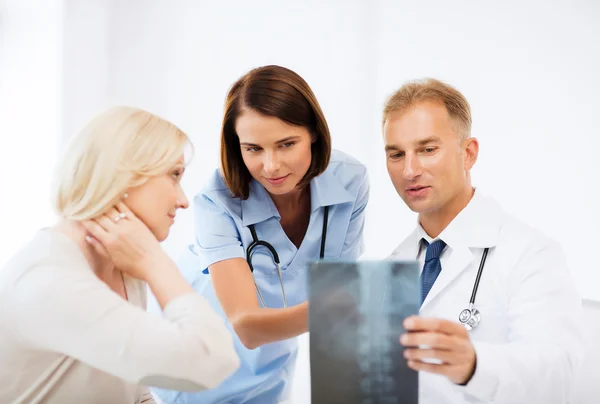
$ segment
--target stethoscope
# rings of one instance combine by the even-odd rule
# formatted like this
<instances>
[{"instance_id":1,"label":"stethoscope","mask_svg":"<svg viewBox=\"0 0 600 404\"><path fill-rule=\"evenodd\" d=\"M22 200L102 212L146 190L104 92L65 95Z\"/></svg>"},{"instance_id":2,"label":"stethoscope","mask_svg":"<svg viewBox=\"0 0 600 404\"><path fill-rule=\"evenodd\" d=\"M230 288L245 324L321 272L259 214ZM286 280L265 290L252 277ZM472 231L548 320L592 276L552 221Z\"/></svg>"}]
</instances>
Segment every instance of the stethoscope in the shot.
<instances>
[{"instance_id":1,"label":"stethoscope","mask_svg":"<svg viewBox=\"0 0 600 404\"><path fill-rule=\"evenodd\" d=\"M258 239L254 225L248 225L249 228L252 235L253 241L248 247L246 251L246 259L252 273L254 271L251 259L252 259L252 254L257 247L262 246L266 247L271 254L276 267L280 283L284 307L285 309L287 307L287 303L284 285L282 280L282 276L279 257L277 252L273 246L269 243ZM324 259L324 254L327 231L328 211L330 206L324 206L324 215L320 251L320 259ZM258 295L263 307L267 307L261 292L255 280L254 282Z\"/></svg>"},{"instance_id":2,"label":"stethoscope","mask_svg":"<svg viewBox=\"0 0 600 404\"><path fill-rule=\"evenodd\" d=\"M490 248L485 248L481 259L480 264L474 285L468 308L466 308L460 312L459 316L459 320L468 331L473 329L478 326L481 320L481 313L475 306L475 301L478 288L483 269L489 249Z\"/></svg>"}]
</instances>

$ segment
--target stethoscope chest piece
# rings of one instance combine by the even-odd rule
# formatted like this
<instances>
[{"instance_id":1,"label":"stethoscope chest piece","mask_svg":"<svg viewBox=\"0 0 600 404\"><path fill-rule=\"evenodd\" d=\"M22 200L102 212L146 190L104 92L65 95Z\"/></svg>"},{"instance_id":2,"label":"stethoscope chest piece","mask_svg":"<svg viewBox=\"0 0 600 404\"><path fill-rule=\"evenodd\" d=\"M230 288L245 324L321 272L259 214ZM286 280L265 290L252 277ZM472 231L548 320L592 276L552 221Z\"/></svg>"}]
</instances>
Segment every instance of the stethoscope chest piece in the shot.
<instances>
[{"instance_id":1,"label":"stethoscope chest piece","mask_svg":"<svg viewBox=\"0 0 600 404\"><path fill-rule=\"evenodd\" d=\"M478 309L470 305L470 307L463 310L461 312L459 315L459 320L468 331L474 329L480 323L481 319L481 314Z\"/></svg>"}]
</instances>

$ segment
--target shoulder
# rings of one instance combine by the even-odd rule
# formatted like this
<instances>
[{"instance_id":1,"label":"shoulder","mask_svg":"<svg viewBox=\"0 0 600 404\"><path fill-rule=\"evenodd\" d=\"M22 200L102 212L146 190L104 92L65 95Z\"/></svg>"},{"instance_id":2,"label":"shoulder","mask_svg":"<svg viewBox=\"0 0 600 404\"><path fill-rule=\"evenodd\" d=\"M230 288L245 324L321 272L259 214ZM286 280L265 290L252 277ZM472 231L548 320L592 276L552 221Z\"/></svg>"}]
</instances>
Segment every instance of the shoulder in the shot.
<instances>
[{"instance_id":1,"label":"shoulder","mask_svg":"<svg viewBox=\"0 0 600 404\"><path fill-rule=\"evenodd\" d=\"M365 165L355 158L341 151L333 149L331 155L330 162L327 171L331 172L337 176L341 176L346 173L352 175L350 176L362 177L366 176L367 170Z\"/></svg>"},{"instance_id":2,"label":"shoulder","mask_svg":"<svg viewBox=\"0 0 600 404\"><path fill-rule=\"evenodd\" d=\"M215 210L220 211L224 210L229 211L236 210L235 208L240 205L241 201L240 199L233 196L225 183L219 170L215 169L209 177L207 182L204 184L199 193L194 196L194 204L197 210L198 209L209 211Z\"/></svg>"},{"instance_id":3,"label":"shoulder","mask_svg":"<svg viewBox=\"0 0 600 404\"><path fill-rule=\"evenodd\" d=\"M496 247L497 251L497 255L505 268L511 268L524 274L539 270L539 265L557 267L566 267L566 257L562 245L556 240L546 234L541 230L527 223L523 220L501 209L501 220ZM550 274L553 271L545 271Z\"/></svg>"},{"instance_id":4,"label":"shoulder","mask_svg":"<svg viewBox=\"0 0 600 404\"><path fill-rule=\"evenodd\" d=\"M545 235L541 230L530 225L506 210L494 197L484 194L479 189L466 210L457 217L458 223L457 231L463 231L468 228L475 229L470 231L472 237L470 246L497 246L498 250L510 251L510 253L515 255L525 251L530 251L537 246L557 245L557 243Z\"/></svg>"},{"instance_id":5,"label":"shoulder","mask_svg":"<svg viewBox=\"0 0 600 404\"><path fill-rule=\"evenodd\" d=\"M38 231L31 240L26 243L23 247L13 255L0 272L0 284L4 284L11 279L15 279L20 277L32 268L43 266L50 266L69 267L75 265L84 259L82 254L74 242L65 235L48 229Z\"/></svg>"},{"instance_id":6,"label":"shoulder","mask_svg":"<svg viewBox=\"0 0 600 404\"><path fill-rule=\"evenodd\" d=\"M538 251L545 248L561 248L560 243L542 232L541 230L528 224L524 221L517 217L502 210L503 214L503 224L500 231L500 238L510 242L510 244L520 246L522 249L530 251Z\"/></svg>"},{"instance_id":7,"label":"shoulder","mask_svg":"<svg viewBox=\"0 0 600 404\"><path fill-rule=\"evenodd\" d=\"M348 191L352 188L357 188L363 185L368 185L368 173L365 165L353 157L345 153L338 150L332 150L330 162L326 172L335 177Z\"/></svg>"},{"instance_id":8,"label":"shoulder","mask_svg":"<svg viewBox=\"0 0 600 404\"><path fill-rule=\"evenodd\" d=\"M20 301L30 301L31 297L35 297L38 292L43 291L50 293L61 293L60 290L70 281L93 281L94 277L84 256L75 243L65 235L49 230L41 230L23 247L14 255L0 272L0 299L16 299Z\"/></svg>"}]
</instances>

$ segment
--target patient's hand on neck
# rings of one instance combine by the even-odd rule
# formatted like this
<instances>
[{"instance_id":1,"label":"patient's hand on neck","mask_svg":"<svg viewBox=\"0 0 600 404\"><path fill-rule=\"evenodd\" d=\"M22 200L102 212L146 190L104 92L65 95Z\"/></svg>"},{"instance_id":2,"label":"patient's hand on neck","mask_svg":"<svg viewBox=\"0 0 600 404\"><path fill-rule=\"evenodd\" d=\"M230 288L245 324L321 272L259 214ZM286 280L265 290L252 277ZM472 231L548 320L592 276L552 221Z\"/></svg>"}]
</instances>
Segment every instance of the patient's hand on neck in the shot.
<instances>
[{"instance_id":1,"label":"patient's hand on neck","mask_svg":"<svg viewBox=\"0 0 600 404\"><path fill-rule=\"evenodd\" d=\"M104 282L117 293L126 298L122 273L114 265L110 257L101 255L98 251L85 241L85 236L87 235L87 231L79 222L67 219L62 219L52 227L52 231L63 233L74 241L82 252L90 266L98 278Z\"/></svg>"}]
</instances>

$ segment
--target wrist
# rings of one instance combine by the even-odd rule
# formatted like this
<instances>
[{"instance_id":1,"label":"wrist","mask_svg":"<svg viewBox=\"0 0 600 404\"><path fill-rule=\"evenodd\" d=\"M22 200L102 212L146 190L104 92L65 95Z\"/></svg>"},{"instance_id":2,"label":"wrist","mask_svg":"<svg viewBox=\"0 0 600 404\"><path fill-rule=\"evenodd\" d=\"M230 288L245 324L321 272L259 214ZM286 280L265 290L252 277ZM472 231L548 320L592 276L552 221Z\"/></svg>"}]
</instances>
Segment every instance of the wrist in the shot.
<instances>
[{"instance_id":1,"label":"wrist","mask_svg":"<svg viewBox=\"0 0 600 404\"><path fill-rule=\"evenodd\" d=\"M168 277L173 271L177 271L177 268L173 262L168 256L164 255L160 256L161 255L146 259L143 264L145 268L142 268L141 272L144 276L143 280L149 284L156 282L161 282L164 277Z\"/></svg>"},{"instance_id":2,"label":"wrist","mask_svg":"<svg viewBox=\"0 0 600 404\"><path fill-rule=\"evenodd\" d=\"M471 369L466 378L463 382L458 384L458 385L463 386L465 386L470 382L474 375L476 371L477 363L477 358L476 354L475 354L471 368Z\"/></svg>"}]
</instances>

